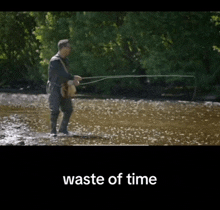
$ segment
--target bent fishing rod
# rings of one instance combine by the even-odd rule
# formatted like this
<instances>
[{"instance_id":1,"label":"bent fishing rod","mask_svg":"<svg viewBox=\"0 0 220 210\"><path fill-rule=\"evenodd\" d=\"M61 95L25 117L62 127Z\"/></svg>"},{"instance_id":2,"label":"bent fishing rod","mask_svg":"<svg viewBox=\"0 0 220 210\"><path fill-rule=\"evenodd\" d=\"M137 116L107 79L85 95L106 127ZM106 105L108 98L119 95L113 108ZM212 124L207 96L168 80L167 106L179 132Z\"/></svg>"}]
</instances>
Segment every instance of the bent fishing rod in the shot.
<instances>
[{"instance_id":1,"label":"bent fishing rod","mask_svg":"<svg viewBox=\"0 0 220 210\"><path fill-rule=\"evenodd\" d=\"M83 83L80 84L82 85L86 85L102 81L107 79L111 79L128 78L133 78L150 77L175 77L190 78L194 78L195 80L195 76L191 75L114 75L110 76L98 76L86 77L82 77L82 80L84 80L97 79L94 81Z\"/></svg>"}]
</instances>

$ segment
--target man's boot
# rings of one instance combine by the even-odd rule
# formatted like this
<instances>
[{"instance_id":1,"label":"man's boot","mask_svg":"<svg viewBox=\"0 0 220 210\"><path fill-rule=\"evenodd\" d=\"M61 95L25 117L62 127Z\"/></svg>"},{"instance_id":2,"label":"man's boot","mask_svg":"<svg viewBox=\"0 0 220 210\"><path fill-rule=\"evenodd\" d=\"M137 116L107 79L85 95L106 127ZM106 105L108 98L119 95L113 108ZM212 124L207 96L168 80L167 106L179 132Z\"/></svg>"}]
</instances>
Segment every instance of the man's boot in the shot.
<instances>
[{"instance_id":1,"label":"man's boot","mask_svg":"<svg viewBox=\"0 0 220 210\"><path fill-rule=\"evenodd\" d=\"M51 115L51 129L50 136L52 137L56 137L57 135L57 133L56 128L58 115Z\"/></svg>"},{"instance_id":2,"label":"man's boot","mask_svg":"<svg viewBox=\"0 0 220 210\"><path fill-rule=\"evenodd\" d=\"M67 135L69 134L68 129L67 131L68 122L69 124L70 114L64 113L62 123L61 121L61 125L59 131L59 132L64 134Z\"/></svg>"}]
</instances>

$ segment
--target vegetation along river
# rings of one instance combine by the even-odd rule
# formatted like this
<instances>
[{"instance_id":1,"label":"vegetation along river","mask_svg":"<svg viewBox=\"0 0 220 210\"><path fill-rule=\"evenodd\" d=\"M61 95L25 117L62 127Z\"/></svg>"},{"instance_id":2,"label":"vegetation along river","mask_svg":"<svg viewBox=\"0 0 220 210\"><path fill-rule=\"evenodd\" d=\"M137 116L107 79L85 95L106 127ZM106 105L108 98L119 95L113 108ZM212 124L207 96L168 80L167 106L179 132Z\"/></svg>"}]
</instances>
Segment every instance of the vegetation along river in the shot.
<instances>
[{"instance_id":1,"label":"vegetation along river","mask_svg":"<svg viewBox=\"0 0 220 210\"><path fill-rule=\"evenodd\" d=\"M220 145L220 103L214 102L165 101L138 100L124 99L87 99L77 98L73 99L74 109L69 125L70 136L63 136L59 135L55 138L49 138L50 126L50 115L48 105L47 95L43 94L34 95L25 94L0 93L0 145ZM61 112L57 123L61 123Z\"/></svg>"}]
</instances>

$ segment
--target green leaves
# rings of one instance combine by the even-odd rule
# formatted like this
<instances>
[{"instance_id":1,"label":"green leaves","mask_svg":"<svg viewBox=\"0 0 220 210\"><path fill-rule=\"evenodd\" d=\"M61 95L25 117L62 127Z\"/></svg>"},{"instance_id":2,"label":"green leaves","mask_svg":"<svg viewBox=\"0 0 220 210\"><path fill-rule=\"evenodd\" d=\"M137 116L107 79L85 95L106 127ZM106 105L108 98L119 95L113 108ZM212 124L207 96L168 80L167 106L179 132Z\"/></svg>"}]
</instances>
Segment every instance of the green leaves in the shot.
<instances>
[{"instance_id":1,"label":"green leaves","mask_svg":"<svg viewBox=\"0 0 220 210\"><path fill-rule=\"evenodd\" d=\"M35 22L34 17L27 12L0 12L0 25L1 23L0 32L0 40L1 38L0 47L0 56L4 58L4 61L0 68L0 72L1 76L4 72L4 80L11 80L16 79L23 78L31 71L34 75L38 67L39 61L39 54L37 50L39 49L39 41L37 41L35 36L33 33L35 26Z\"/></svg>"},{"instance_id":2,"label":"green leaves","mask_svg":"<svg viewBox=\"0 0 220 210\"><path fill-rule=\"evenodd\" d=\"M220 31L220 12L0 12L0 58L14 63L18 62L23 65L27 65L36 69L42 77L47 78L47 70L50 58L57 52L57 44L60 39L70 39L73 51L70 57L71 74L78 74L83 76L100 75L125 74L189 74L204 75L216 75L220 64L220 60L218 57L218 51L220 47L219 31ZM111 91L110 86L103 89L103 84L96 84L96 89L107 91ZM144 80L139 80L137 86L145 85ZM115 84L120 85L120 81L111 81L113 86Z\"/></svg>"},{"instance_id":3,"label":"green leaves","mask_svg":"<svg viewBox=\"0 0 220 210\"><path fill-rule=\"evenodd\" d=\"M217 54L213 49L213 45L218 46L219 42L218 33L218 28L219 14L211 12L91 12L57 13L46 13L44 22L38 17L42 33L38 33L38 37L46 48L41 48L41 57L47 59L56 53L55 47L60 38L70 38L73 46L73 52L70 58L72 71L84 76L91 75L132 74L136 74L145 72L149 74L193 74L201 72L211 74L215 71L217 60L215 60ZM96 88L99 88L99 84L96 84Z\"/></svg>"}]
</instances>

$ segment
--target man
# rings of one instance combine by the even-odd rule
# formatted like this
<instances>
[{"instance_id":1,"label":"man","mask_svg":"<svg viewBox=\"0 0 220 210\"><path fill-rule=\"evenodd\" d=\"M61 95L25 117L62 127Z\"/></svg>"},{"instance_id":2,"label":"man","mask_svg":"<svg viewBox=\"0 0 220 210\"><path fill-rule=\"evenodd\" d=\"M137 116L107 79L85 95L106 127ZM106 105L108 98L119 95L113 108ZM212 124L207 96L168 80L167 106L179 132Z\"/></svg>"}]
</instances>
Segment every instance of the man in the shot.
<instances>
[{"instance_id":1,"label":"man","mask_svg":"<svg viewBox=\"0 0 220 210\"><path fill-rule=\"evenodd\" d=\"M73 84L76 86L80 85L79 81L83 79L78 75L74 75L74 76L67 72L69 69L69 62L67 58L68 55L70 54L71 50L70 44L68 39L63 39L65 40L60 40L58 43L58 48L59 50L57 54L51 58L49 66L49 80L50 86L49 105L51 113L51 129L50 136L55 137L57 136L56 126L59 113L59 107L63 113L63 119L60 127L59 132L67 135L69 134L67 128L70 117L73 111L72 102L71 103L71 98L63 98L61 94L61 85L69 80L73 80ZM61 61L62 59L63 63ZM63 65L64 63L65 67Z\"/></svg>"}]
</instances>

